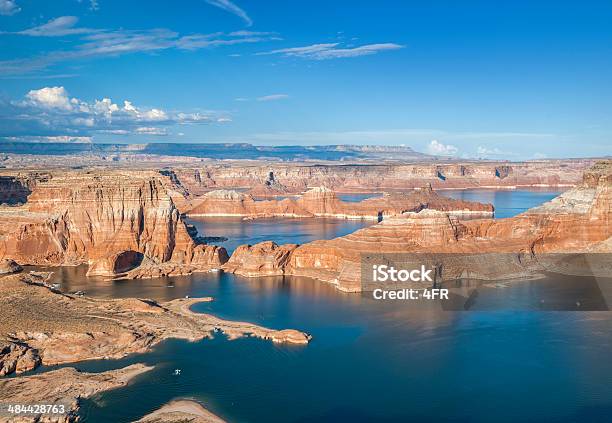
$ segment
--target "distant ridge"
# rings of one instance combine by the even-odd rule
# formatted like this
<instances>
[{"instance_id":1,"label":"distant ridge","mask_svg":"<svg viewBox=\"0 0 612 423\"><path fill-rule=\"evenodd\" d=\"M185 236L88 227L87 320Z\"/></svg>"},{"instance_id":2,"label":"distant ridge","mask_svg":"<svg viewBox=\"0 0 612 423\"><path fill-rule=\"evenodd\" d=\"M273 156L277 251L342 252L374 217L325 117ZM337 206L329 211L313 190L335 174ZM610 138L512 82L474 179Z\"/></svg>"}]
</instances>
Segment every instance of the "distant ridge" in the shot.
<instances>
[{"instance_id":1,"label":"distant ridge","mask_svg":"<svg viewBox=\"0 0 612 423\"><path fill-rule=\"evenodd\" d=\"M178 143L124 144L74 143L50 143L8 142L0 141L0 153L10 154L49 155L71 155L90 154L97 155L120 154L126 155L137 154L168 156L180 156L216 159L270 159L286 161L309 160L349 160L353 159L418 160L432 160L436 157L416 152L412 148L404 146L335 145L313 146L257 146L246 143L216 143L212 144Z\"/></svg>"}]
</instances>

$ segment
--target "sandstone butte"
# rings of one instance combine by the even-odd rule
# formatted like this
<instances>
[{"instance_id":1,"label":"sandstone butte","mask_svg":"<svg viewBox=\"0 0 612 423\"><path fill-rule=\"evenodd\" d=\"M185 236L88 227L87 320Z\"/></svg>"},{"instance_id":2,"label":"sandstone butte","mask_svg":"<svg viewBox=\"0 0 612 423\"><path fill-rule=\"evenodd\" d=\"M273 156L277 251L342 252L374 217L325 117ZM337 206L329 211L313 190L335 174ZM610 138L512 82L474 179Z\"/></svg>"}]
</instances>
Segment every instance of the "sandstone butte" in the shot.
<instances>
[{"instance_id":1,"label":"sandstone butte","mask_svg":"<svg viewBox=\"0 0 612 423\"><path fill-rule=\"evenodd\" d=\"M463 218L486 217L493 217L493 205L452 199L438 195L429 185L423 188L405 193L385 193L382 197L370 198L357 202L345 202L338 198L335 192L325 187L312 188L302 195L295 198L286 198L279 200L256 200L252 195L229 190L215 190L203 195L201 199L193 201L194 207L187 211L188 216L238 216L248 218L287 217L319 217L353 219L367 219L376 220L410 211L418 211L428 208L447 212L452 215Z\"/></svg>"},{"instance_id":2,"label":"sandstone butte","mask_svg":"<svg viewBox=\"0 0 612 423\"><path fill-rule=\"evenodd\" d=\"M224 270L247 276L276 275L293 275L310 277L334 284L342 291L356 292L362 290L360 265L362 255L395 253L438 254L435 258L445 264L443 278L472 277L486 279L509 278L524 275L529 266L547 253L612 252L612 228L610 224L612 201L612 161L597 164L584 173L581 185L564 193L551 201L512 218L500 219L480 219L461 221L447 212L424 209L419 212L410 212L387 218L377 224L337 239L316 241L302 245L277 245L271 242L239 247L224 266Z\"/></svg>"},{"instance_id":3,"label":"sandstone butte","mask_svg":"<svg viewBox=\"0 0 612 423\"><path fill-rule=\"evenodd\" d=\"M99 171L95 172L67 171L39 178L35 184L30 183L31 191L24 205L0 206L0 258L11 259L22 265L68 265L89 264L89 275L139 277L181 274L218 268L228 259L224 248L196 243L189 234L180 214L172 199L183 196L170 181L155 171Z\"/></svg>"}]
</instances>

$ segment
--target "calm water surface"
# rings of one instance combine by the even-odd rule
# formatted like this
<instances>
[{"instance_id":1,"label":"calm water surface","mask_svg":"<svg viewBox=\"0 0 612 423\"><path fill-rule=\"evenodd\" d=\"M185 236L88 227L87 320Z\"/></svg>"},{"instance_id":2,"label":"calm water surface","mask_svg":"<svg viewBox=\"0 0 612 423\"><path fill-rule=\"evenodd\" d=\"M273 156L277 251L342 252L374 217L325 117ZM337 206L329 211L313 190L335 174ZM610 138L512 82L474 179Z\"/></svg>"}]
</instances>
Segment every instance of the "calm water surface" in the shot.
<instances>
[{"instance_id":1,"label":"calm water surface","mask_svg":"<svg viewBox=\"0 0 612 423\"><path fill-rule=\"evenodd\" d=\"M543 189L517 190L500 190L474 189L472 190L445 190L437 191L441 194L451 198L469 201L474 201L493 204L495 208L495 218L501 218L512 217L529 209L552 199L564 191L559 190Z\"/></svg>"},{"instance_id":2,"label":"calm water surface","mask_svg":"<svg viewBox=\"0 0 612 423\"><path fill-rule=\"evenodd\" d=\"M188 223L194 224L201 235L208 237L226 237L227 241L210 242L211 244L223 246L231 254L237 246L245 244L254 244L264 241L272 240L279 244L295 243L300 244L320 239L330 239L346 235L374 223L373 221L314 218L291 219L277 218L246 220L234 217L204 217L187 219Z\"/></svg>"},{"instance_id":3,"label":"calm water surface","mask_svg":"<svg viewBox=\"0 0 612 423\"><path fill-rule=\"evenodd\" d=\"M84 278L85 267L59 269L55 275L65 291L84 290L89 294L105 297L145 297L166 300L183 296L213 296L216 301L196 305L193 310L213 313L223 318L246 320L274 328L296 328L313 334L313 340L308 346L287 346L250 338L229 341L220 335L200 342L166 341L150 352L121 360L82 362L74 366L87 371L101 371L141 362L156 365L154 370L137 378L128 387L105 393L84 402L81 416L88 422L130 422L176 398L196 398L215 413L233 422L443 421L450 422L545 422L608 421L612 413L612 330L612 316L606 302L594 280L575 281L551 276L543 280L498 284L465 285L479 292L468 311L446 311L437 303L378 302L364 296L339 292L329 285L304 278L275 277L247 279L225 274L207 274L161 279L113 282ZM271 234L282 242L303 242L354 230L354 221L338 221L331 229L324 220L308 219L308 223L273 220L282 231L275 233L272 222L233 233L252 243ZM178 368L183 371L179 377L171 373Z\"/></svg>"}]
</instances>

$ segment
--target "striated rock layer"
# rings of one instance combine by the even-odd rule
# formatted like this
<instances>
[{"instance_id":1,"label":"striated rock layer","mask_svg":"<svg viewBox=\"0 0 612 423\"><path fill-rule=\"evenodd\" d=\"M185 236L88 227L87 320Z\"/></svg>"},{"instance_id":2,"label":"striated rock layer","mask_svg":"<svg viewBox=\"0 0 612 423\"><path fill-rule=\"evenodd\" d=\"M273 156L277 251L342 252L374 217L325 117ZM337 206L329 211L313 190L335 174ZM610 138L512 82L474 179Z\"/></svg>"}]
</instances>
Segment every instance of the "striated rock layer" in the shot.
<instances>
[{"instance_id":1,"label":"striated rock layer","mask_svg":"<svg viewBox=\"0 0 612 423\"><path fill-rule=\"evenodd\" d=\"M323 186L339 192L373 192L416 189L430 183L434 189L499 188L511 189L518 187L564 186L570 187L580 183L583 172L594 164L595 160L589 159L547 160L513 163L509 162L419 163L393 164L323 164L318 165L299 163L284 163L264 164L260 163L220 164L211 164L197 168L189 167L175 169L175 174L181 185L194 195L201 195L211 190L245 188L251 189L254 196L266 197L276 194L299 194L311 187Z\"/></svg>"},{"instance_id":2,"label":"striated rock layer","mask_svg":"<svg viewBox=\"0 0 612 423\"><path fill-rule=\"evenodd\" d=\"M307 276L335 284L341 291L361 291L361 255L397 253L432 254L453 254L454 264L446 259L443 278L450 279L469 276L486 279L508 278L522 276L530 271L529 266L545 253L611 252L612 162L601 162L585 173L582 184L547 203L515 217L506 219L484 219L461 221L445 212L425 209L419 212L410 212L387 218L380 223L336 239L316 241L300 246L291 245L279 247L271 243L238 248L226 266L226 270L249 276L280 274Z\"/></svg>"},{"instance_id":3,"label":"striated rock layer","mask_svg":"<svg viewBox=\"0 0 612 423\"><path fill-rule=\"evenodd\" d=\"M45 265L75 265L89 262L91 275L110 276L122 275L139 268L134 277L155 276L165 274L180 274L217 268L227 260L225 249L214 246L197 245L189 234L177 208L172 200L168 183L157 172L117 172L97 173L74 172L55 175L50 179L38 182L24 206L0 209L0 257L12 259L22 264Z\"/></svg>"},{"instance_id":4,"label":"striated rock layer","mask_svg":"<svg viewBox=\"0 0 612 423\"><path fill-rule=\"evenodd\" d=\"M386 216L391 216L410 211L418 211L428 208L447 212L452 215L464 218L489 217L493 215L493 205L453 199L438 195L429 185L423 188L406 193L397 193L385 194L381 197L371 198L358 202L345 202L338 198L332 190L324 187L312 188L303 195L296 198L287 198L280 200L257 201L251 195L229 190L215 190L204 195L200 201L194 201L195 206L186 213L190 216L236 216L248 218L279 217L323 217L353 219L380 219Z\"/></svg>"}]
</instances>

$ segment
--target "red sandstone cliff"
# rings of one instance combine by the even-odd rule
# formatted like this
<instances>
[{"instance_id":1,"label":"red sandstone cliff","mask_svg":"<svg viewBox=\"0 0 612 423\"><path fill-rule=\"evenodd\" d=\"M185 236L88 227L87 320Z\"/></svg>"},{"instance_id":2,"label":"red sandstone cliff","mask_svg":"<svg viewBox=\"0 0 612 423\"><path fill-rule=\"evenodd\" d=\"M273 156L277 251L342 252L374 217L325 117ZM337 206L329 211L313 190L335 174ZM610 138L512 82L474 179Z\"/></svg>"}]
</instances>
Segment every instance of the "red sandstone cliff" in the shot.
<instances>
[{"instance_id":1,"label":"red sandstone cliff","mask_svg":"<svg viewBox=\"0 0 612 423\"><path fill-rule=\"evenodd\" d=\"M547 160L517 163L503 162L481 162L367 165L336 164L316 165L287 163L271 164L242 164L238 166L229 164L213 164L198 168L178 168L174 170L176 177L191 194L200 195L213 189L226 189L247 188L252 189L253 196L269 197L275 193L302 193L310 187L324 186L339 192L359 192L401 190L408 190L431 184L434 189L454 189L488 187L495 188L504 188L546 186L573 186L580 183L583 172L596 161L588 159L574 160Z\"/></svg>"},{"instance_id":2,"label":"red sandstone cliff","mask_svg":"<svg viewBox=\"0 0 612 423\"><path fill-rule=\"evenodd\" d=\"M96 174L74 172L57 175L45 182L38 183L24 206L3 209L0 227L0 257L11 258L22 264L69 265L90 263L89 274L95 275L114 276L128 272L139 266L139 270L132 275L141 277L153 275L181 273L218 267L226 261L227 257L224 249L215 246L197 245L190 236L162 180L154 172L113 172Z\"/></svg>"},{"instance_id":3,"label":"red sandstone cliff","mask_svg":"<svg viewBox=\"0 0 612 423\"><path fill-rule=\"evenodd\" d=\"M278 217L324 217L354 219L378 219L384 216L391 216L410 211L419 211L425 208L445 211L453 215L465 218L488 217L493 215L493 205L452 199L439 195L428 186L424 188L406 193L397 193L385 194L381 197L371 198L358 202L345 202L338 198L332 190L324 187L313 188L297 198L287 198L280 200L266 200L258 201L248 194L225 190L218 190L207 193L199 200L193 201L196 205L186 213L191 216L237 216L249 218Z\"/></svg>"},{"instance_id":4,"label":"red sandstone cliff","mask_svg":"<svg viewBox=\"0 0 612 423\"><path fill-rule=\"evenodd\" d=\"M550 202L513 218L461 221L445 212L425 209L417 213L411 212L387 218L380 223L333 240L312 242L298 247L288 246L289 258L283 257L283 263L274 263L279 247L272 245L259 245L246 249L238 249L230 261L237 263L267 263L267 268L274 268L276 273L311 277L335 284L339 289L352 292L361 290L361 255L396 253L433 254L455 254L442 259L446 267L444 277L449 279L468 276L485 279L492 279L517 276L529 270L529 266L545 253L612 252L612 228L610 221L612 202L612 162L604 162L585 172L583 185L561 195ZM253 276L258 274L251 266L247 271L239 265L226 270ZM247 257L250 253L260 257Z\"/></svg>"}]
</instances>

